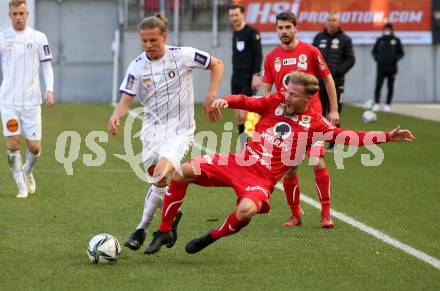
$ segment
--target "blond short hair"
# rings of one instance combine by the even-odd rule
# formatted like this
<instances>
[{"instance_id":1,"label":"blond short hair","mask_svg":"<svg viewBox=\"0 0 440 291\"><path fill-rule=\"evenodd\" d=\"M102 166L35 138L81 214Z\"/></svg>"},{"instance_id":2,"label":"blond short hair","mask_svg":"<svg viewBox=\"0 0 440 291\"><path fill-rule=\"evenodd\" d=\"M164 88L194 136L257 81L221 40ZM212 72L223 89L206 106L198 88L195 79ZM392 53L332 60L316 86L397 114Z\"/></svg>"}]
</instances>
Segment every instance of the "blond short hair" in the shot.
<instances>
[{"instance_id":1,"label":"blond short hair","mask_svg":"<svg viewBox=\"0 0 440 291\"><path fill-rule=\"evenodd\" d=\"M315 76L301 72L297 71L296 71L289 74L289 81L293 84L300 85L304 87L304 91L309 97L313 95L319 91L319 85L318 80Z\"/></svg>"},{"instance_id":2,"label":"blond short hair","mask_svg":"<svg viewBox=\"0 0 440 291\"><path fill-rule=\"evenodd\" d=\"M138 31L143 30L150 29L159 28L160 32L164 33L168 31L168 22L167 18L159 13L157 13L153 16L147 17L142 20L139 24L138 27Z\"/></svg>"},{"instance_id":3,"label":"blond short hair","mask_svg":"<svg viewBox=\"0 0 440 291\"><path fill-rule=\"evenodd\" d=\"M18 6L25 4L23 5L27 5L26 0L11 0L9 3L9 9L11 9L13 7L20 7Z\"/></svg>"}]
</instances>

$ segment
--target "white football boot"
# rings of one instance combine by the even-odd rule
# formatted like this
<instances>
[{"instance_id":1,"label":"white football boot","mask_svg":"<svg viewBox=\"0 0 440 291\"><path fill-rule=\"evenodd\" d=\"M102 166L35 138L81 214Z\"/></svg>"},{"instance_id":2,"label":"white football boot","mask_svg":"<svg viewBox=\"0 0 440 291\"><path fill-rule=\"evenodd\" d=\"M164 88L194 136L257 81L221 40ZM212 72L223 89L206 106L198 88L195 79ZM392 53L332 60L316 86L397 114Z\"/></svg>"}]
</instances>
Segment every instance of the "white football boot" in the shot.
<instances>
[{"instance_id":1,"label":"white football boot","mask_svg":"<svg viewBox=\"0 0 440 291\"><path fill-rule=\"evenodd\" d=\"M27 186L25 185L23 185L19 187L19 191L17 195L15 196L18 198L26 198L28 197L28 193Z\"/></svg>"},{"instance_id":2,"label":"white football boot","mask_svg":"<svg viewBox=\"0 0 440 291\"><path fill-rule=\"evenodd\" d=\"M32 171L28 174L26 172L23 166L23 172L28 192L31 194L35 193L36 189L36 184Z\"/></svg>"},{"instance_id":3,"label":"white football boot","mask_svg":"<svg viewBox=\"0 0 440 291\"><path fill-rule=\"evenodd\" d=\"M364 109L366 110L370 110L372 107L374 103L375 102L371 99L367 99L369 100L366 100L363 106Z\"/></svg>"},{"instance_id":4,"label":"white football boot","mask_svg":"<svg viewBox=\"0 0 440 291\"><path fill-rule=\"evenodd\" d=\"M374 112L378 112L380 109L380 105L376 103L372 106L372 111Z\"/></svg>"}]
</instances>

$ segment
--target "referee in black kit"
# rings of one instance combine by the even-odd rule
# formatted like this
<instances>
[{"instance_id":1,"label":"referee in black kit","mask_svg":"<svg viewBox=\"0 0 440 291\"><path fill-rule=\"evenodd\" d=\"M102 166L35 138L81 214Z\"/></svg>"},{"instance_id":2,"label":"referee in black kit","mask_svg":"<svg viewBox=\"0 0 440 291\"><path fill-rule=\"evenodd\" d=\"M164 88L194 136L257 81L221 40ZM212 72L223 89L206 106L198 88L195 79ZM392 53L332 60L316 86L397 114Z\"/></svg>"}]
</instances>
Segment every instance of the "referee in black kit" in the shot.
<instances>
[{"instance_id":1,"label":"referee in black kit","mask_svg":"<svg viewBox=\"0 0 440 291\"><path fill-rule=\"evenodd\" d=\"M261 37L257 30L246 24L245 20L244 7L238 4L233 4L229 6L229 18L232 24L234 30L232 40L232 47L233 53L232 58L233 68L233 72L231 80L231 94L243 94L249 96L255 95L258 90L261 80L260 74L263 55L262 56ZM240 136L240 141L242 148L246 140L246 136L241 134L245 131L245 127L244 123L247 115L247 111L241 110L235 110L236 119L238 123L238 132Z\"/></svg>"},{"instance_id":2,"label":"referee in black kit","mask_svg":"<svg viewBox=\"0 0 440 291\"><path fill-rule=\"evenodd\" d=\"M344 33L340 27L340 21L338 13L329 13L324 30L316 35L312 44L320 50L327 63L335 83L338 103L338 111L340 114L342 109L345 75L353 66L355 62L352 41L348 35ZM320 79L320 98L324 116L327 116L329 112L329 98L325 89L324 83ZM332 149L334 145L332 142L328 148Z\"/></svg>"}]
</instances>

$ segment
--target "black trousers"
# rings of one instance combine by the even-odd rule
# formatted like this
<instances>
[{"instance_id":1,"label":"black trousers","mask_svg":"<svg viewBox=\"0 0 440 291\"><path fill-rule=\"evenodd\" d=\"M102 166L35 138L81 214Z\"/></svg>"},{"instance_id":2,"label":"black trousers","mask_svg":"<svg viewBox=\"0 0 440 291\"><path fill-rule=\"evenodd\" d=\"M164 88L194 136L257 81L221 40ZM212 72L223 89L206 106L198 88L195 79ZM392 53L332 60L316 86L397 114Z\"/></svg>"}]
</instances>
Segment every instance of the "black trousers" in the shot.
<instances>
[{"instance_id":1,"label":"black trousers","mask_svg":"<svg viewBox=\"0 0 440 291\"><path fill-rule=\"evenodd\" d=\"M330 109L330 103L328 94L325 85L322 83L320 83L320 95L321 105L322 103L323 116L327 117L329 113ZM336 86L336 90L338 106L338 113L340 114L342 110L343 105L343 101L344 85L338 85L340 86Z\"/></svg>"},{"instance_id":2,"label":"black trousers","mask_svg":"<svg viewBox=\"0 0 440 291\"><path fill-rule=\"evenodd\" d=\"M387 78L387 86L388 88L386 105L390 105L392 101L394 89L394 84L395 80L396 72L384 72L378 71L377 74L375 92L375 102L376 104L380 103L381 91L385 78Z\"/></svg>"},{"instance_id":3,"label":"black trousers","mask_svg":"<svg viewBox=\"0 0 440 291\"><path fill-rule=\"evenodd\" d=\"M247 74L233 73L232 77L231 78L231 93L234 94L242 94L250 97L253 96L256 92L251 88L252 80L252 74Z\"/></svg>"}]
</instances>

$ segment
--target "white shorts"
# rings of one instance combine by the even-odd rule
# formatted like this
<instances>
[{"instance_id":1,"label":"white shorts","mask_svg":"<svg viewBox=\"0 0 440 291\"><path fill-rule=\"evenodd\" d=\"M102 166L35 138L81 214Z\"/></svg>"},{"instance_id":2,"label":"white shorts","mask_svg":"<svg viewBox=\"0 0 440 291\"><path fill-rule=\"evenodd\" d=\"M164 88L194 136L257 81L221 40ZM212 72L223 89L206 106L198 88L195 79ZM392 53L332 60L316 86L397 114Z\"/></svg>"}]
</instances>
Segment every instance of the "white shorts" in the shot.
<instances>
[{"instance_id":1,"label":"white shorts","mask_svg":"<svg viewBox=\"0 0 440 291\"><path fill-rule=\"evenodd\" d=\"M35 106L18 106L6 105L2 104L4 105L0 105L0 110L3 127L3 135L6 137L22 135L28 140L41 140L42 131L41 112L41 108L39 105Z\"/></svg>"},{"instance_id":2,"label":"white shorts","mask_svg":"<svg viewBox=\"0 0 440 291\"><path fill-rule=\"evenodd\" d=\"M182 135L180 136L176 136L170 139L162 140L161 142L155 141L146 140L142 139L143 147L142 154L142 158L144 165L145 169L148 174L148 170L151 166L156 165L160 158L165 158L170 161L173 165L175 169L180 168L181 162L185 156L193 142L193 138L190 138L186 135Z\"/></svg>"}]
</instances>

